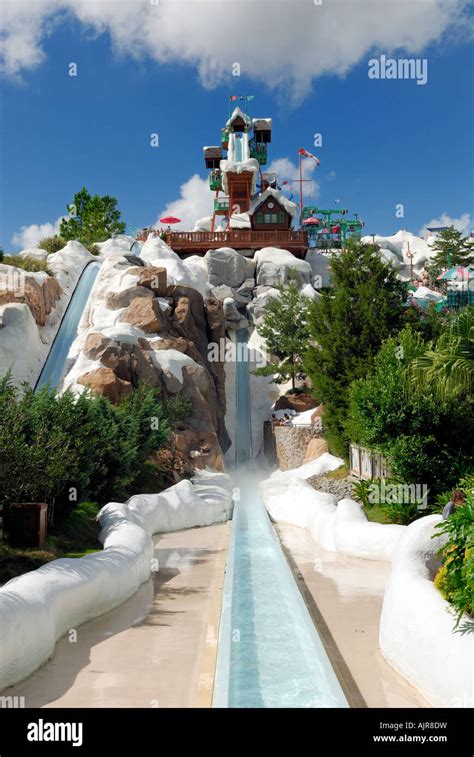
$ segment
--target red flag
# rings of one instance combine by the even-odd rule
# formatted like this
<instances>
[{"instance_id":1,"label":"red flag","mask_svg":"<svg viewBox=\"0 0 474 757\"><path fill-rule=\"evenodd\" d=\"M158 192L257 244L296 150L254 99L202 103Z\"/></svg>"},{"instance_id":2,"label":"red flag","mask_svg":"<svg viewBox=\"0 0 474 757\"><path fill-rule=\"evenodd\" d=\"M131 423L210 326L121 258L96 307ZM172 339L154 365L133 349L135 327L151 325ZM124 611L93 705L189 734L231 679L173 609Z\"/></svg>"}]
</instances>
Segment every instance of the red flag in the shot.
<instances>
[{"instance_id":1,"label":"red flag","mask_svg":"<svg viewBox=\"0 0 474 757\"><path fill-rule=\"evenodd\" d=\"M235 101L239 99L238 96L230 96L230 101Z\"/></svg>"},{"instance_id":2,"label":"red flag","mask_svg":"<svg viewBox=\"0 0 474 757\"><path fill-rule=\"evenodd\" d=\"M313 159L319 167L320 163L320 162L318 158L303 148L299 148L299 154L312 159Z\"/></svg>"}]
</instances>

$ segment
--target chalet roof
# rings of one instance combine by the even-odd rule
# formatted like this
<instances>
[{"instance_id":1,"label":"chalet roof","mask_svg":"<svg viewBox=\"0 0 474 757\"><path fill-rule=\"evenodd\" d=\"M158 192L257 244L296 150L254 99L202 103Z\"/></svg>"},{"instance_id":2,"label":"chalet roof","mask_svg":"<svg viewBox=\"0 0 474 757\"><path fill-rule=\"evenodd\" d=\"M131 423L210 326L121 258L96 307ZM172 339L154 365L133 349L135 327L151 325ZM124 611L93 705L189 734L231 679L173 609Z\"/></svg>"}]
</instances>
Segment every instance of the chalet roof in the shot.
<instances>
[{"instance_id":1,"label":"chalet roof","mask_svg":"<svg viewBox=\"0 0 474 757\"><path fill-rule=\"evenodd\" d=\"M270 130L272 129L272 119L270 118L255 118L253 119L252 120L253 128L259 130L259 129Z\"/></svg>"},{"instance_id":2,"label":"chalet roof","mask_svg":"<svg viewBox=\"0 0 474 757\"><path fill-rule=\"evenodd\" d=\"M298 206L283 195L279 190L269 187L251 203L247 215L252 216L263 203L271 196L285 209L292 218L296 217L298 213Z\"/></svg>"},{"instance_id":3,"label":"chalet roof","mask_svg":"<svg viewBox=\"0 0 474 757\"><path fill-rule=\"evenodd\" d=\"M231 116L226 123L226 126L231 126L234 120L238 117L240 117L244 122L249 124L250 123L250 119L248 115L247 115L237 106L234 110Z\"/></svg>"}]
</instances>

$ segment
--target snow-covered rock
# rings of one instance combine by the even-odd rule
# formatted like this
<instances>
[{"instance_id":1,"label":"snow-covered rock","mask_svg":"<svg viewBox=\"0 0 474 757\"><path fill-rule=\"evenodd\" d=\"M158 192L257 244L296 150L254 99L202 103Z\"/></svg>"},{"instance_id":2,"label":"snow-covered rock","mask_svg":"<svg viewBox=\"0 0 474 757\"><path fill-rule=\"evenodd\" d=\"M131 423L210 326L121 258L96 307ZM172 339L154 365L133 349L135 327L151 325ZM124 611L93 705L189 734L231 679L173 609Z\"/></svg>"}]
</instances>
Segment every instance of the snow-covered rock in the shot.
<instances>
[{"instance_id":1,"label":"snow-covered rock","mask_svg":"<svg viewBox=\"0 0 474 757\"><path fill-rule=\"evenodd\" d=\"M223 302L223 306L226 328L230 330L236 330L248 327L249 323L245 316L239 311L235 301L233 298L225 298Z\"/></svg>"},{"instance_id":2,"label":"snow-covered rock","mask_svg":"<svg viewBox=\"0 0 474 757\"><path fill-rule=\"evenodd\" d=\"M88 263L97 259L97 257L92 255L80 242L74 241L69 241L64 248L57 252L47 256L47 263L49 268L60 285L65 290L70 294L83 270Z\"/></svg>"},{"instance_id":3,"label":"snow-covered rock","mask_svg":"<svg viewBox=\"0 0 474 757\"><path fill-rule=\"evenodd\" d=\"M214 250L209 250L204 257L207 265L209 283L214 286L226 285L230 287L239 287L246 279L253 278L255 270L255 262L243 256L233 249L229 248L222 248Z\"/></svg>"},{"instance_id":4,"label":"snow-covered rock","mask_svg":"<svg viewBox=\"0 0 474 757\"><path fill-rule=\"evenodd\" d=\"M472 635L453 633L454 618L448 604L434 586L433 574L437 566L436 555L446 538L435 531L435 526L442 518L438 515L429 515L414 522L406 528L398 544L392 563L392 570L385 592L380 625L379 643L381 651L386 660L426 697L435 707L474 707L474 644Z\"/></svg>"},{"instance_id":5,"label":"snow-covered rock","mask_svg":"<svg viewBox=\"0 0 474 757\"><path fill-rule=\"evenodd\" d=\"M444 295L442 293L425 286L419 286L416 290L412 292L412 296L416 299L421 299L430 301L435 302L439 302L444 299Z\"/></svg>"},{"instance_id":6,"label":"snow-covered rock","mask_svg":"<svg viewBox=\"0 0 474 757\"><path fill-rule=\"evenodd\" d=\"M306 254L305 259L310 265L312 272L312 282L316 289L329 287L331 282L330 262L330 258L317 250L309 249Z\"/></svg>"},{"instance_id":7,"label":"snow-covered rock","mask_svg":"<svg viewBox=\"0 0 474 757\"><path fill-rule=\"evenodd\" d=\"M0 376L4 376L10 370L13 383L18 384L30 377L32 372L41 370L43 352L43 348L38 327L27 304L21 303L10 303L0 306Z\"/></svg>"},{"instance_id":8,"label":"snow-covered rock","mask_svg":"<svg viewBox=\"0 0 474 757\"><path fill-rule=\"evenodd\" d=\"M197 256L193 256L185 260L181 260L179 256L159 237L153 237L149 236L142 248L141 255L142 260L147 264L167 269L168 283L172 285L177 285L182 284L190 286L196 289L204 296L208 294L207 271L204 267L202 259Z\"/></svg>"},{"instance_id":9,"label":"snow-covered rock","mask_svg":"<svg viewBox=\"0 0 474 757\"><path fill-rule=\"evenodd\" d=\"M152 535L159 530L168 531L205 525L226 520L230 515L232 508L231 479L224 474L201 471L190 481L184 480L157 495L133 496L127 503L109 503L100 512L102 551L79 558L66 558L53 561L36 570L11 580L0 589L0 690L27 677L53 654L56 642L69 630L116 607L135 593L141 584L147 580L155 568Z\"/></svg>"},{"instance_id":10,"label":"snow-covered rock","mask_svg":"<svg viewBox=\"0 0 474 757\"><path fill-rule=\"evenodd\" d=\"M300 286L311 282L312 270L310 263L304 260L299 260L288 251L277 248L268 247L257 251L255 255L257 270L256 280L258 285L274 287L277 285L286 283L289 279L291 270L295 272L296 279Z\"/></svg>"}]
</instances>

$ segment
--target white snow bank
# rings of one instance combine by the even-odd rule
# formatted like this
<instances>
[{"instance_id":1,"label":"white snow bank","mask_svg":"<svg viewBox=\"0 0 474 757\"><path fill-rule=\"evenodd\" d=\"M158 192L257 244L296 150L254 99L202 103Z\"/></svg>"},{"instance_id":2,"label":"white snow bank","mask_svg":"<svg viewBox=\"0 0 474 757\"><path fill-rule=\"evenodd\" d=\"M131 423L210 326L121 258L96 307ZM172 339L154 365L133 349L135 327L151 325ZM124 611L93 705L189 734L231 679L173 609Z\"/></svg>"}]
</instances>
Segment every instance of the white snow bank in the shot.
<instances>
[{"instance_id":1,"label":"white snow bank","mask_svg":"<svg viewBox=\"0 0 474 757\"><path fill-rule=\"evenodd\" d=\"M390 561L394 555L397 544L406 527L397 525L385 525L369 522L360 505L351 499L341 499L336 507L336 498L332 495L317 491L310 486L305 479L337 468L343 462L329 453L325 453L317 459L290 471L277 471L268 479L260 483L263 499L269 513L274 520L290 523L308 529L314 539L324 549L355 557L375 560Z\"/></svg>"},{"instance_id":2,"label":"white snow bank","mask_svg":"<svg viewBox=\"0 0 474 757\"><path fill-rule=\"evenodd\" d=\"M449 606L434 586L432 578L436 554L443 544L445 537L440 535L434 538L435 526L441 519L439 515L430 515L416 521L406 528L395 553L391 574L385 592L381 618L379 640L381 652L389 663L423 693L435 707L474 707L474 644L472 636L453 633L454 617L448 610Z\"/></svg>"},{"instance_id":3,"label":"white snow bank","mask_svg":"<svg viewBox=\"0 0 474 757\"><path fill-rule=\"evenodd\" d=\"M185 260L181 260L179 256L159 237L153 237L149 236L147 241L143 245L140 257L146 264L159 267L163 267L167 270L168 284L172 284L177 285L181 284L193 287L205 297L208 293L207 276L207 269L199 256L193 256Z\"/></svg>"},{"instance_id":4,"label":"white snow bank","mask_svg":"<svg viewBox=\"0 0 474 757\"><path fill-rule=\"evenodd\" d=\"M416 290L412 292L412 296L417 299L430 300L434 302L438 302L444 299L444 295L441 293L431 289L425 286L419 286Z\"/></svg>"},{"instance_id":5,"label":"white snow bank","mask_svg":"<svg viewBox=\"0 0 474 757\"><path fill-rule=\"evenodd\" d=\"M87 264L92 261L97 261L97 257L92 255L80 242L74 241L69 241L63 249L47 256L47 265L62 288L70 293L70 290L75 286L82 271Z\"/></svg>"},{"instance_id":6,"label":"white snow bank","mask_svg":"<svg viewBox=\"0 0 474 757\"><path fill-rule=\"evenodd\" d=\"M56 641L70 629L110 610L128 599L150 575L153 567L154 546L151 536L159 530L169 531L224 521L229 517L232 508L231 481L225 474L201 471L190 481L182 481L157 495L136 495L125 504L109 503L99 513L103 551L77 559L70 558L57 560L12 580L0 589L0 689L24 679L48 659L53 653Z\"/></svg>"},{"instance_id":7,"label":"white snow bank","mask_svg":"<svg viewBox=\"0 0 474 757\"><path fill-rule=\"evenodd\" d=\"M0 306L0 376L3 376L10 371L13 384L19 384L30 376L33 370L41 370L43 350L43 346L38 328L28 305L23 303L9 303Z\"/></svg>"},{"instance_id":8,"label":"white snow bank","mask_svg":"<svg viewBox=\"0 0 474 757\"><path fill-rule=\"evenodd\" d=\"M303 412L297 413L291 418L293 426L298 426L302 425L303 426L312 425L312 420L311 422L312 417L317 409L316 405L315 407Z\"/></svg>"}]
</instances>

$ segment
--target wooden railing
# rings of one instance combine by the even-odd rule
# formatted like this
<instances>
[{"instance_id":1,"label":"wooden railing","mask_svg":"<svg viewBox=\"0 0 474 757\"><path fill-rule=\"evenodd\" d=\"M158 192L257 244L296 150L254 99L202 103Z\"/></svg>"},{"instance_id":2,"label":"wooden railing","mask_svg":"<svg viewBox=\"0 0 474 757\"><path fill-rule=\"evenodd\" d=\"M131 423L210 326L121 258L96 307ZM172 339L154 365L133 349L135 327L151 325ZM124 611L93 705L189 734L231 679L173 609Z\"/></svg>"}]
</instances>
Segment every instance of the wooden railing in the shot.
<instances>
[{"instance_id":1,"label":"wooden railing","mask_svg":"<svg viewBox=\"0 0 474 757\"><path fill-rule=\"evenodd\" d=\"M289 244L307 247L307 233L303 230L263 230L241 229L231 229L224 231L167 232L166 241L172 248L192 247L218 243L222 246L238 244L244 247L255 248L265 246L272 246Z\"/></svg>"}]
</instances>

